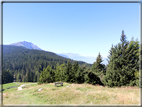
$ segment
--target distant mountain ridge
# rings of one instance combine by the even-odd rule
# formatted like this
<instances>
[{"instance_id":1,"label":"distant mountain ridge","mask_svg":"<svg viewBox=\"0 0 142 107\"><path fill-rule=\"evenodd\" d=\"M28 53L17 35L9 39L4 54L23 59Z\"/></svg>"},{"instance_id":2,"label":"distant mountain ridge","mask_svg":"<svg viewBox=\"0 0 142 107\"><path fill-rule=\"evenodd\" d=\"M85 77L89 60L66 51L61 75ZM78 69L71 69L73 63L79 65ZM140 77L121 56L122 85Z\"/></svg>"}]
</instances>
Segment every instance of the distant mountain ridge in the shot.
<instances>
[{"instance_id":1,"label":"distant mountain ridge","mask_svg":"<svg viewBox=\"0 0 142 107\"><path fill-rule=\"evenodd\" d=\"M69 58L75 60L87 62L87 63L92 64L96 61L96 57L86 56L82 56L78 54L70 53L59 53L61 54L56 54L62 56L66 58ZM103 62L101 63L106 64L107 64L107 58L103 58Z\"/></svg>"},{"instance_id":2,"label":"distant mountain ridge","mask_svg":"<svg viewBox=\"0 0 142 107\"><path fill-rule=\"evenodd\" d=\"M78 54L72 53L56 53L56 54L65 58L73 59L74 60L88 62L86 63L92 64L96 61L96 57L82 56ZM9 45L17 46L21 46L26 48L29 49L33 49L45 51L43 50L37 46L30 42L24 41L23 42L19 42L10 44ZM103 58L103 63L106 64L107 62L106 58Z\"/></svg>"},{"instance_id":3,"label":"distant mountain ridge","mask_svg":"<svg viewBox=\"0 0 142 107\"><path fill-rule=\"evenodd\" d=\"M57 54L58 55L66 58L70 58L66 55L62 54Z\"/></svg>"},{"instance_id":4,"label":"distant mountain ridge","mask_svg":"<svg viewBox=\"0 0 142 107\"><path fill-rule=\"evenodd\" d=\"M21 46L4 45L3 46L3 66L4 64L3 68L6 69L10 68L13 69L21 69L20 67L24 65L23 64L27 65L25 67L30 65L29 69L31 66L33 70L35 65L35 67L40 66L41 70L49 65L52 66L50 67L56 66L57 63L61 64L63 63L67 63L68 60L70 60L72 64L77 60L73 60L57 55L57 54L52 52L44 51L29 49L26 48ZM81 66L91 67L92 65L82 61L77 61L80 65Z\"/></svg>"},{"instance_id":5,"label":"distant mountain ridge","mask_svg":"<svg viewBox=\"0 0 142 107\"><path fill-rule=\"evenodd\" d=\"M26 48L31 49L42 50L42 49L30 42L24 41L23 42L19 42L10 44L8 45L18 46L22 46Z\"/></svg>"},{"instance_id":6,"label":"distant mountain ridge","mask_svg":"<svg viewBox=\"0 0 142 107\"><path fill-rule=\"evenodd\" d=\"M84 61L88 63L93 64L93 62L97 59L94 57L90 57L82 56L78 54L72 53L62 53L57 55L66 56L67 56L66 59L67 57L71 59L80 61Z\"/></svg>"}]
</instances>

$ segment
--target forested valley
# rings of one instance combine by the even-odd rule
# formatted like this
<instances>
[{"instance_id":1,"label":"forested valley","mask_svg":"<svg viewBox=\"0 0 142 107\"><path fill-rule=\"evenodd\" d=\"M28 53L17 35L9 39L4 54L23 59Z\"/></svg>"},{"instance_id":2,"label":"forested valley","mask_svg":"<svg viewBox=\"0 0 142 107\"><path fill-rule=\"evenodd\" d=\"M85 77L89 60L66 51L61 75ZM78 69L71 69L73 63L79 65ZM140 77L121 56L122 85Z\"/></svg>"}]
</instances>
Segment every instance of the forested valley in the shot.
<instances>
[{"instance_id":1,"label":"forested valley","mask_svg":"<svg viewBox=\"0 0 142 107\"><path fill-rule=\"evenodd\" d=\"M23 47L12 46L8 46L4 45L3 48L3 64L2 81L4 85L4 83L13 82L14 76L12 75L16 75L15 76L16 81L29 82L38 82L39 84L46 83L55 82L59 81L71 83L87 83L95 85L96 84L112 87L117 86L139 86L139 79L140 75L139 70L139 64L141 64L141 61L139 56L139 52L140 45L138 40L134 40L134 38L131 39L131 41L128 41L126 35L124 35L124 31L122 31L122 34L120 38L120 42L117 44L110 47L108 59L108 64L106 65L102 64L102 60L101 53L99 53L97 57L95 62L91 65L81 61L76 61L59 56L54 53L38 50L27 49ZM142 50L140 50L141 54Z\"/></svg>"}]
</instances>

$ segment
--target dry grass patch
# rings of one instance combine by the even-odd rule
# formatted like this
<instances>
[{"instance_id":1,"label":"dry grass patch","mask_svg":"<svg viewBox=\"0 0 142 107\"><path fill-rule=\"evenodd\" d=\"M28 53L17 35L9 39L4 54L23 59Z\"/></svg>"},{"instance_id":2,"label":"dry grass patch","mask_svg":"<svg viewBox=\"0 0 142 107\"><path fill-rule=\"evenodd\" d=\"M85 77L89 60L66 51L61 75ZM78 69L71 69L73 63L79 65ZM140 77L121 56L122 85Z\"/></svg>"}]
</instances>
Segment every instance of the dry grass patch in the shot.
<instances>
[{"instance_id":1,"label":"dry grass patch","mask_svg":"<svg viewBox=\"0 0 142 107\"><path fill-rule=\"evenodd\" d=\"M139 92L139 88L126 87L118 88L112 88L97 86L92 85L88 84L74 84L64 83L63 86L54 87L54 83L50 83L52 84L46 84L31 86L30 85L26 88L22 90L9 92L4 93L4 104L46 104L139 104L139 97L140 99ZM41 91L39 91L37 90L41 88L42 88ZM13 100L16 99L16 101ZM7 99L6 97L7 95Z\"/></svg>"},{"instance_id":2,"label":"dry grass patch","mask_svg":"<svg viewBox=\"0 0 142 107\"><path fill-rule=\"evenodd\" d=\"M127 88L108 88L107 90L101 91L107 94L109 96L110 96L109 102L112 104L139 104L139 100L140 98L139 93L139 89L137 88L133 89L128 91L128 90L125 89Z\"/></svg>"},{"instance_id":3,"label":"dry grass patch","mask_svg":"<svg viewBox=\"0 0 142 107\"><path fill-rule=\"evenodd\" d=\"M125 94L121 93L118 93L117 96L116 100L120 103L123 104L128 104L133 103L134 104L138 104L139 100L134 94L134 93ZM136 98L137 98L137 99L136 100Z\"/></svg>"}]
</instances>

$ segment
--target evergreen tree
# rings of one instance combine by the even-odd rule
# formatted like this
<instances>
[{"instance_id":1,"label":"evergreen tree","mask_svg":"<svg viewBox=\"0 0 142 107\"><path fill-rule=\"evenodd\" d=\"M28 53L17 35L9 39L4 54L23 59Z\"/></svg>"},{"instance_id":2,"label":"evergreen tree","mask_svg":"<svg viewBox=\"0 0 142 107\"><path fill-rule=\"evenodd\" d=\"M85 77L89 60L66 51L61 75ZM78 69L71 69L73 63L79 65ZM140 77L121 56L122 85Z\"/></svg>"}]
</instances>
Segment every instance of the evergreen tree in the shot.
<instances>
[{"instance_id":1,"label":"evergreen tree","mask_svg":"<svg viewBox=\"0 0 142 107\"><path fill-rule=\"evenodd\" d=\"M45 74L44 76L45 72L44 74L45 70L44 68L42 72L41 70L40 76L38 80L39 85L40 84L46 82L45 79Z\"/></svg>"},{"instance_id":2,"label":"evergreen tree","mask_svg":"<svg viewBox=\"0 0 142 107\"><path fill-rule=\"evenodd\" d=\"M20 76L19 71L16 77L16 81L18 82L21 82L22 81L21 74Z\"/></svg>"},{"instance_id":3,"label":"evergreen tree","mask_svg":"<svg viewBox=\"0 0 142 107\"><path fill-rule=\"evenodd\" d=\"M102 64L103 61L101 56L100 53L99 53L96 59L96 63L95 61L92 66L91 71L92 72L101 79L102 83L103 81L104 76L106 73L106 68L104 64ZM98 81L99 81L99 80L98 79Z\"/></svg>"},{"instance_id":4,"label":"evergreen tree","mask_svg":"<svg viewBox=\"0 0 142 107\"><path fill-rule=\"evenodd\" d=\"M49 65L45 70L44 68L40 75L39 82L38 80L39 84L43 83L47 83L54 82L55 79L54 76L55 75L53 71Z\"/></svg>"},{"instance_id":5,"label":"evergreen tree","mask_svg":"<svg viewBox=\"0 0 142 107\"><path fill-rule=\"evenodd\" d=\"M122 69L118 69L122 67L118 67L121 65L118 65L120 60L120 56L118 54L120 53L116 54L117 48L117 46L113 46L115 47L111 48L110 53L111 51L111 55L110 56L112 57L109 57L109 62L107 68L105 79L105 85L112 87L117 85L118 87L119 85L119 83L118 83L120 79L119 76L119 71Z\"/></svg>"},{"instance_id":6,"label":"evergreen tree","mask_svg":"<svg viewBox=\"0 0 142 107\"><path fill-rule=\"evenodd\" d=\"M55 73L55 81L61 81L61 72L59 63L57 63Z\"/></svg>"},{"instance_id":7,"label":"evergreen tree","mask_svg":"<svg viewBox=\"0 0 142 107\"><path fill-rule=\"evenodd\" d=\"M83 71L84 73L85 68L81 67L83 68L79 67L75 75L75 82L78 83L84 83L84 76Z\"/></svg>"},{"instance_id":8,"label":"evergreen tree","mask_svg":"<svg viewBox=\"0 0 142 107\"><path fill-rule=\"evenodd\" d=\"M72 78L71 82L77 82L76 79L75 75L79 69L79 65L78 62L74 62L73 66L72 67Z\"/></svg>"},{"instance_id":9,"label":"evergreen tree","mask_svg":"<svg viewBox=\"0 0 142 107\"><path fill-rule=\"evenodd\" d=\"M13 82L13 75L11 75L9 70L3 70L2 73L2 84Z\"/></svg>"},{"instance_id":10,"label":"evergreen tree","mask_svg":"<svg viewBox=\"0 0 142 107\"><path fill-rule=\"evenodd\" d=\"M37 80L37 75L35 73L33 81L34 82L38 81Z\"/></svg>"},{"instance_id":11,"label":"evergreen tree","mask_svg":"<svg viewBox=\"0 0 142 107\"><path fill-rule=\"evenodd\" d=\"M136 41L134 41L133 37L129 44L127 51L127 53L130 55L126 55L126 60L128 64L128 69L131 69L132 68L129 73L130 73L130 77L129 78L130 82L129 85L131 86L135 86L133 85L139 86L139 43L136 39Z\"/></svg>"},{"instance_id":12,"label":"evergreen tree","mask_svg":"<svg viewBox=\"0 0 142 107\"><path fill-rule=\"evenodd\" d=\"M28 71L26 76L27 78L26 77L26 82L33 82L33 73L29 71Z\"/></svg>"},{"instance_id":13,"label":"evergreen tree","mask_svg":"<svg viewBox=\"0 0 142 107\"><path fill-rule=\"evenodd\" d=\"M61 75L61 81L64 81L64 77L65 79L64 75L65 65L65 63L64 63L60 65Z\"/></svg>"},{"instance_id":14,"label":"evergreen tree","mask_svg":"<svg viewBox=\"0 0 142 107\"><path fill-rule=\"evenodd\" d=\"M65 69L64 75L65 77L65 81L67 82L71 82L72 76L72 65L70 61L68 59L67 65Z\"/></svg>"},{"instance_id":15,"label":"evergreen tree","mask_svg":"<svg viewBox=\"0 0 142 107\"><path fill-rule=\"evenodd\" d=\"M16 77L16 81L19 82L19 72Z\"/></svg>"},{"instance_id":16,"label":"evergreen tree","mask_svg":"<svg viewBox=\"0 0 142 107\"><path fill-rule=\"evenodd\" d=\"M95 72L94 74L91 70L90 73L89 71L87 75L85 75L85 82L87 82L87 83L95 85L96 84L103 85L103 84L100 80L100 79L96 74L95 76Z\"/></svg>"},{"instance_id":17,"label":"evergreen tree","mask_svg":"<svg viewBox=\"0 0 142 107\"><path fill-rule=\"evenodd\" d=\"M135 58L135 61L137 58L138 61L136 62L140 61L139 58L139 50L140 46L138 41L136 39L134 42L134 38L132 38L129 44L128 48L130 51L133 47L133 50L135 54L133 54ZM139 76L139 68L138 70L139 66L138 68L139 64L138 62L137 67L137 69L135 73L135 76L138 80Z\"/></svg>"},{"instance_id":18,"label":"evergreen tree","mask_svg":"<svg viewBox=\"0 0 142 107\"><path fill-rule=\"evenodd\" d=\"M22 78L20 73L18 77L18 82L22 82Z\"/></svg>"},{"instance_id":19,"label":"evergreen tree","mask_svg":"<svg viewBox=\"0 0 142 107\"><path fill-rule=\"evenodd\" d=\"M107 67L109 63L112 55L112 52L114 48L113 43L112 46L110 50L109 51L109 55L107 60L108 62Z\"/></svg>"},{"instance_id":20,"label":"evergreen tree","mask_svg":"<svg viewBox=\"0 0 142 107\"><path fill-rule=\"evenodd\" d=\"M129 47L129 43L126 39L126 36L124 35L124 31L122 31L121 42L113 48L112 47L110 51L111 53L111 54L109 58L110 59L109 62L107 69L106 75L105 78L105 84L111 87L116 86L134 85L136 85L134 81L135 79L134 80L135 76L134 73L136 72L138 64L138 58L136 57L137 52L134 50L137 49L133 46Z\"/></svg>"},{"instance_id":21,"label":"evergreen tree","mask_svg":"<svg viewBox=\"0 0 142 107\"><path fill-rule=\"evenodd\" d=\"M39 71L36 71L37 81L36 82L39 80L40 76L40 75Z\"/></svg>"},{"instance_id":22,"label":"evergreen tree","mask_svg":"<svg viewBox=\"0 0 142 107\"><path fill-rule=\"evenodd\" d=\"M102 63L103 61L101 56L100 53L99 54L96 59L96 63L95 61L92 67L92 71L97 74L99 74L97 75L101 74L104 69L104 65Z\"/></svg>"},{"instance_id":23,"label":"evergreen tree","mask_svg":"<svg viewBox=\"0 0 142 107\"><path fill-rule=\"evenodd\" d=\"M50 75L50 82L53 82L51 83L55 82L55 72L50 66L50 73L49 71ZM60 76L60 78L61 78L61 77Z\"/></svg>"}]
</instances>

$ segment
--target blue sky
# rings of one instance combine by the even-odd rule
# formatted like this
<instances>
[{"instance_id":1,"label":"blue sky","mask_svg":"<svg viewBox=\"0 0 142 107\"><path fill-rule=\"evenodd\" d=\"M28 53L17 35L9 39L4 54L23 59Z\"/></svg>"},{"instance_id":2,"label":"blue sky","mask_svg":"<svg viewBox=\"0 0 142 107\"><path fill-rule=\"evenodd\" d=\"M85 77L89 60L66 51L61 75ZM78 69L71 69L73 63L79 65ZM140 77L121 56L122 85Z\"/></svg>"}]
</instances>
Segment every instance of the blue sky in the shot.
<instances>
[{"instance_id":1,"label":"blue sky","mask_svg":"<svg viewBox=\"0 0 142 107\"><path fill-rule=\"evenodd\" d=\"M132 37L139 40L140 34L140 24L139 7L139 3L4 3L3 6L3 44L6 45L22 41L26 41L31 42L39 47L44 50L53 52L58 53L76 53L83 56L91 56L96 57L100 51L102 57L107 57L112 44L117 45L120 41L120 37L123 29L129 41Z\"/></svg>"}]
</instances>

